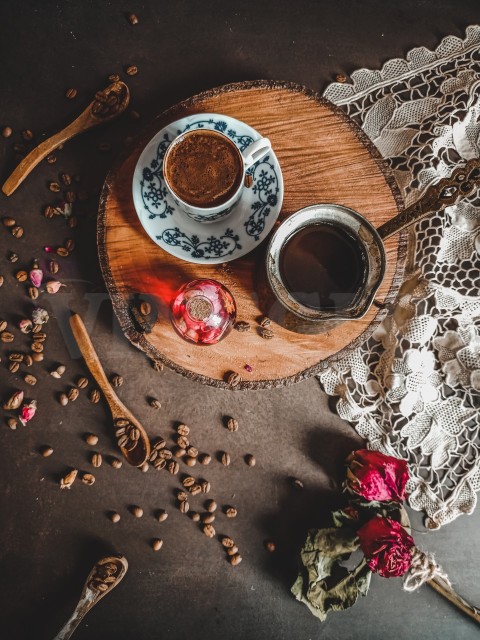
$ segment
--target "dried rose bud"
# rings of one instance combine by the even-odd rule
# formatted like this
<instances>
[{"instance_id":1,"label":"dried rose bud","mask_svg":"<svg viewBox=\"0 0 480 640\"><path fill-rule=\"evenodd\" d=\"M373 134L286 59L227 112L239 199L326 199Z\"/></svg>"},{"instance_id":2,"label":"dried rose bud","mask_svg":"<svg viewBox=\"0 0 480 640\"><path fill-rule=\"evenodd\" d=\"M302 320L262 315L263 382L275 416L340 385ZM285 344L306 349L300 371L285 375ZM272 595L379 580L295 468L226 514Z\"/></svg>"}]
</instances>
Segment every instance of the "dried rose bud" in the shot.
<instances>
[{"instance_id":1,"label":"dried rose bud","mask_svg":"<svg viewBox=\"0 0 480 640\"><path fill-rule=\"evenodd\" d=\"M43 278L43 272L40 268L35 268L30 271L29 276L30 280L34 287L40 288Z\"/></svg>"},{"instance_id":2,"label":"dried rose bud","mask_svg":"<svg viewBox=\"0 0 480 640\"><path fill-rule=\"evenodd\" d=\"M36 412L37 403L34 399L29 403L23 405L21 412L20 418L20 422L25 426L34 416Z\"/></svg>"},{"instance_id":3,"label":"dried rose bud","mask_svg":"<svg viewBox=\"0 0 480 640\"><path fill-rule=\"evenodd\" d=\"M53 294L57 293L62 286L67 286L56 280L53 280L46 283L46 290L49 294Z\"/></svg>"},{"instance_id":4,"label":"dried rose bud","mask_svg":"<svg viewBox=\"0 0 480 640\"><path fill-rule=\"evenodd\" d=\"M18 409L23 401L24 395L23 391L16 391L3 405L3 409L7 411L14 410Z\"/></svg>"},{"instance_id":5,"label":"dried rose bud","mask_svg":"<svg viewBox=\"0 0 480 640\"><path fill-rule=\"evenodd\" d=\"M253 371L253 367L251 365L247 364L245 364L244 368L247 372L251 373Z\"/></svg>"},{"instance_id":6,"label":"dried rose bud","mask_svg":"<svg viewBox=\"0 0 480 640\"><path fill-rule=\"evenodd\" d=\"M19 327L21 332L25 334L27 334L31 332L32 331L32 327L33 325L31 320L27 319L22 319L19 323Z\"/></svg>"},{"instance_id":7,"label":"dried rose bud","mask_svg":"<svg viewBox=\"0 0 480 640\"><path fill-rule=\"evenodd\" d=\"M55 249L53 247L49 246L44 246L44 251L47 253L51 253L55 251Z\"/></svg>"},{"instance_id":8,"label":"dried rose bud","mask_svg":"<svg viewBox=\"0 0 480 640\"><path fill-rule=\"evenodd\" d=\"M33 310L32 315L32 319L35 325L36 324L43 324L47 323L49 319L49 315L47 311L42 308L38 307Z\"/></svg>"}]
</instances>

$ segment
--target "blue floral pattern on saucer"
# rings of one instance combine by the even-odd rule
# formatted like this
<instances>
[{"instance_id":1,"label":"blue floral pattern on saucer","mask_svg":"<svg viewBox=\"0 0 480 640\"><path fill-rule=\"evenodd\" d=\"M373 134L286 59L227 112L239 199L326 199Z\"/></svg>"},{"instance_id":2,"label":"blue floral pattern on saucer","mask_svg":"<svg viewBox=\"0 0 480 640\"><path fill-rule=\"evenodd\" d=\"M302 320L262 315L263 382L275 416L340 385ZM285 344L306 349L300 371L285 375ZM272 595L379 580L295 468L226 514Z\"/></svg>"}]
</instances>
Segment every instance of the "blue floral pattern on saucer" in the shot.
<instances>
[{"instance_id":1,"label":"blue floral pattern on saucer","mask_svg":"<svg viewBox=\"0 0 480 640\"><path fill-rule=\"evenodd\" d=\"M175 202L165 186L162 170L163 160L167 148L177 135L190 130L202 128L216 130L228 135L242 151L261 135L241 121L223 115L213 114L198 114L177 121L162 129L148 144L142 153L135 169L133 184L133 199L136 210L143 227L154 242L177 257L193 262L213 264L233 260L253 250L271 229L280 212L283 199L283 180L278 160L272 151L247 171L252 179L251 187L245 187L241 198L227 218L208 223L196 222L187 216Z\"/></svg>"}]
</instances>

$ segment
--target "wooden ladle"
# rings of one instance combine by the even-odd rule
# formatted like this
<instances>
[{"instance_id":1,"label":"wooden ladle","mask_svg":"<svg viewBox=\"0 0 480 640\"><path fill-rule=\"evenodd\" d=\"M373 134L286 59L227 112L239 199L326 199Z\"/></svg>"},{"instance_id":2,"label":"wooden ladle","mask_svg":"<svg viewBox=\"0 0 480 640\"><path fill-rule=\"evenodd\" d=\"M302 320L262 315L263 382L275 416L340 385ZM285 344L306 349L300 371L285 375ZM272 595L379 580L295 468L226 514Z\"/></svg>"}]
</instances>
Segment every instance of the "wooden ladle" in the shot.
<instances>
[{"instance_id":1,"label":"wooden ladle","mask_svg":"<svg viewBox=\"0 0 480 640\"><path fill-rule=\"evenodd\" d=\"M108 380L82 320L78 313L70 316L70 324L73 334L87 366L101 389L109 406L113 418L118 445L127 461L134 466L140 467L147 461L150 455L150 442L147 434L141 424L125 406L115 393Z\"/></svg>"},{"instance_id":2,"label":"wooden ladle","mask_svg":"<svg viewBox=\"0 0 480 640\"><path fill-rule=\"evenodd\" d=\"M109 593L120 583L128 569L128 563L125 557L118 555L103 558L96 563L86 580L80 599L72 615L56 636L54 640L68 640L86 614L105 596Z\"/></svg>"},{"instance_id":3,"label":"wooden ladle","mask_svg":"<svg viewBox=\"0 0 480 640\"><path fill-rule=\"evenodd\" d=\"M22 160L4 184L2 188L3 193L8 196L12 194L29 174L44 158L55 150L60 145L79 134L99 125L107 122L116 117L125 110L129 103L130 95L128 87L125 83L120 81L110 84L105 90L97 92L95 99L89 105L71 124L36 147Z\"/></svg>"}]
</instances>

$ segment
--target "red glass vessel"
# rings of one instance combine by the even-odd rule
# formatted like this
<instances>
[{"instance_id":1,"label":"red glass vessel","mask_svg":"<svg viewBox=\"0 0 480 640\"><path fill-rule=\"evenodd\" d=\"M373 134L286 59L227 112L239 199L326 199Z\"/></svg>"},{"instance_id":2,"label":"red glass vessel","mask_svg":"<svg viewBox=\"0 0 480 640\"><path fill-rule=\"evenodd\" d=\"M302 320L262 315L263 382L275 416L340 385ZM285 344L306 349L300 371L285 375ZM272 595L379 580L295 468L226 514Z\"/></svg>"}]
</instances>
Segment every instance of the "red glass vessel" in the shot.
<instances>
[{"instance_id":1,"label":"red glass vessel","mask_svg":"<svg viewBox=\"0 0 480 640\"><path fill-rule=\"evenodd\" d=\"M234 298L228 289L218 281L207 279L197 279L184 284L175 294L170 304L171 318L172 324L181 337L188 341L204 345L215 344L229 333L236 319L236 306Z\"/></svg>"}]
</instances>

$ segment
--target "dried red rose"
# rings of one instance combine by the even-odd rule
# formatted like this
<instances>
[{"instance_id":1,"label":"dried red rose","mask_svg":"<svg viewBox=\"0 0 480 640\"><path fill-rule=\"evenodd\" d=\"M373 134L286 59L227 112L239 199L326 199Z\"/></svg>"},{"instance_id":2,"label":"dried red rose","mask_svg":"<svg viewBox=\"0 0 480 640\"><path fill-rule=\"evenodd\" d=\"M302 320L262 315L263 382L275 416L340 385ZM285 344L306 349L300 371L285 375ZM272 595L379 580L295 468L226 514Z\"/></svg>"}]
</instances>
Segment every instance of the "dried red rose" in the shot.
<instances>
[{"instance_id":1,"label":"dried red rose","mask_svg":"<svg viewBox=\"0 0 480 640\"><path fill-rule=\"evenodd\" d=\"M415 545L413 538L409 535L401 524L389 518L376 516L360 528L357 533L359 540L360 547L363 552L370 569L385 578L402 576L409 570L412 561L411 550Z\"/></svg>"},{"instance_id":2,"label":"dried red rose","mask_svg":"<svg viewBox=\"0 0 480 640\"><path fill-rule=\"evenodd\" d=\"M367 500L385 502L389 501L402 502L405 498L405 488L409 477L407 463L403 460L374 451L363 449L353 452L347 459L348 465L346 483L347 488L354 493L359 495Z\"/></svg>"}]
</instances>

